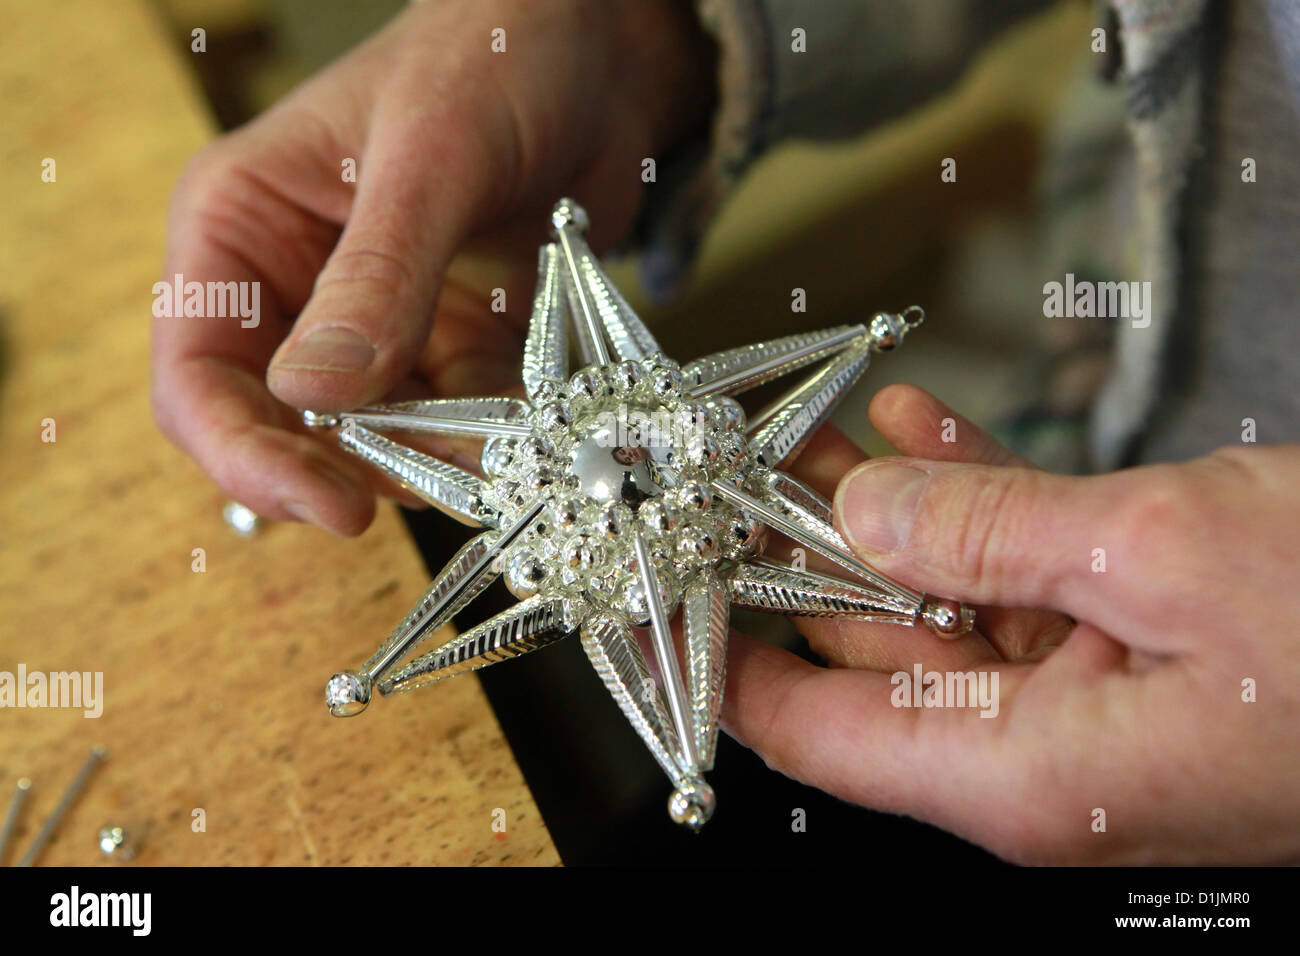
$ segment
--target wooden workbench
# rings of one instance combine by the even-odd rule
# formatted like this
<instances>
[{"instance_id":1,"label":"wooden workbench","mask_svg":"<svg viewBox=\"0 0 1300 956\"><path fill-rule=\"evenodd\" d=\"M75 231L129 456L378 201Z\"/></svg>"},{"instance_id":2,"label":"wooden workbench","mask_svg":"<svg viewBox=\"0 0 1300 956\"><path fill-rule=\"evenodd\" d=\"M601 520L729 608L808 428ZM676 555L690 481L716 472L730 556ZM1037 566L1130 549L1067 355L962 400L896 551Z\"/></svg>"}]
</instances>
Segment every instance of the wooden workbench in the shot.
<instances>
[{"instance_id":1,"label":"wooden workbench","mask_svg":"<svg viewBox=\"0 0 1300 956\"><path fill-rule=\"evenodd\" d=\"M34 783L10 863L20 854L94 744L112 752L40 862L69 865L101 862L95 838L102 824L117 823L145 836L133 865L558 863L558 857L479 685L472 676L376 705L355 720L329 718L321 696L328 675L367 656L427 584L427 574L395 510L386 506L362 539L344 542L302 525L273 525L254 540L239 539L222 521L222 494L156 432L149 412L147 355L152 285L160 268L166 198L182 164L214 131L189 76L188 47L175 43L142 0L68 0L38 4L0 0L6 53L0 65L0 333L4 338L0 402L0 671L103 671L104 716L87 720L79 710L0 709L0 814L21 775ZM45 157L56 159L57 182L40 180ZM206 550L206 572L191 570L195 548ZM44 419L54 419L56 441L42 442ZM492 829L496 809L505 810L506 832ZM204 810L206 830L193 830L197 808Z\"/></svg>"}]
</instances>

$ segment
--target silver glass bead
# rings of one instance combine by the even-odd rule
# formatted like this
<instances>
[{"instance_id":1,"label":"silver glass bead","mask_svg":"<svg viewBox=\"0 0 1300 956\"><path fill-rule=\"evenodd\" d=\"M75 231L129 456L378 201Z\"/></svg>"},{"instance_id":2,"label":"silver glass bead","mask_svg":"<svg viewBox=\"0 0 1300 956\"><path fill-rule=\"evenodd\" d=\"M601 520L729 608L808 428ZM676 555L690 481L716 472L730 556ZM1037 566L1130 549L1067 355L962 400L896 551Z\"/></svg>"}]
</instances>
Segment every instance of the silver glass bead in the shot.
<instances>
[{"instance_id":1,"label":"silver glass bead","mask_svg":"<svg viewBox=\"0 0 1300 956\"><path fill-rule=\"evenodd\" d=\"M331 714L337 717L353 716L362 712L370 702L371 688L369 679L351 672L342 672L334 675L326 684L326 700Z\"/></svg>"},{"instance_id":2,"label":"silver glass bead","mask_svg":"<svg viewBox=\"0 0 1300 956\"><path fill-rule=\"evenodd\" d=\"M678 370L669 368L658 368L651 377L651 387L656 396L662 399L668 398L674 395L680 390L682 383L682 376Z\"/></svg>"},{"instance_id":3,"label":"silver glass bead","mask_svg":"<svg viewBox=\"0 0 1300 956\"><path fill-rule=\"evenodd\" d=\"M712 502L712 494L708 486L694 480L683 482L678 491L678 497L682 508L687 511L700 512L708 510Z\"/></svg>"},{"instance_id":4,"label":"silver glass bead","mask_svg":"<svg viewBox=\"0 0 1300 956\"><path fill-rule=\"evenodd\" d=\"M521 550L512 555L506 565L505 574L505 582L511 593L522 600L537 594L547 575L547 568L543 561L531 550Z\"/></svg>"},{"instance_id":5,"label":"silver glass bead","mask_svg":"<svg viewBox=\"0 0 1300 956\"><path fill-rule=\"evenodd\" d=\"M569 411L563 403L552 401L541 406L537 412L537 420L542 427L548 430L559 430L567 428L571 423Z\"/></svg>"},{"instance_id":6,"label":"silver glass bead","mask_svg":"<svg viewBox=\"0 0 1300 956\"><path fill-rule=\"evenodd\" d=\"M131 835L123 826L110 824L100 828L98 835L98 845L102 853L118 861L125 861L130 859L135 855L136 847Z\"/></svg>"},{"instance_id":7,"label":"silver glass bead","mask_svg":"<svg viewBox=\"0 0 1300 956\"><path fill-rule=\"evenodd\" d=\"M485 442L480 458L480 463L484 474L491 478L499 478L506 474L514 457L515 443L513 439L497 437L489 439Z\"/></svg>"},{"instance_id":8,"label":"silver glass bead","mask_svg":"<svg viewBox=\"0 0 1300 956\"><path fill-rule=\"evenodd\" d=\"M690 558L701 559L710 559L716 555L718 548L718 541L712 532L706 528L697 526L691 526L683 529L677 539L677 548L680 553Z\"/></svg>"},{"instance_id":9,"label":"silver glass bead","mask_svg":"<svg viewBox=\"0 0 1300 956\"><path fill-rule=\"evenodd\" d=\"M698 467L704 467L716 461L720 453L719 443L709 436L698 435L688 441L686 448L686 458L692 464Z\"/></svg>"},{"instance_id":10,"label":"silver glass bead","mask_svg":"<svg viewBox=\"0 0 1300 956\"><path fill-rule=\"evenodd\" d=\"M668 812L673 821L698 832L711 817L716 807L716 797L712 788L701 778L692 778L684 782L671 795L668 802Z\"/></svg>"},{"instance_id":11,"label":"silver glass bead","mask_svg":"<svg viewBox=\"0 0 1300 956\"><path fill-rule=\"evenodd\" d=\"M573 375L569 382L568 391L572 398L582 400L593 400L609 394L609 385L594 369L583 369Z\"/></svg>"},{"instance_id":12,"label":"silver glass bead","mask_svg":"<svg viewBox=\"0 0 1300 956\"><path fill-rule=\"evenodd\" d=\"M681 509L672 502L664 499L657 499L647 503L640 508L638 513L641 520L648 529L662 534L674 531L681 521Z\"/></svg>"},{"instance_id":13,"label":"silver glass bead","mask_svg":"<svg viewBox=\"0 0 1300 956\"><path fill-rule=\"evenodd\" d=\"M715 419L725 430L735 432L742 431L746 423L746 416L742 407L739 402L727 396L715 396L706 403Z\"/></svg>"},{"instance_id":14,"label":"silver glass bead","mask_svg":"<svg viewBox=\"0 0 1300 956\"><path fill-rule=\"evenodd\" d=\"M596 514L593 525L597 532L608 537L617 537L624 529L623 513L612 505L602 509Z\"/></svg>"},{"instance_id":15,"label":"silver glass bead","mask_svg":"<svg viewBox=\"0 0 1300 956\"><path fill-rule=\"evenodd\" d=\"M624 361L614 366L610 371L610 379L615 387L623 391L632 391L644 378L644 371L636 361Z\"/></svg>"},{"instance_id":16,"label":"silver glass bead","mask_svg":"<svg viewBox=\"0 0 1300 956\"><path fill-rule=\"evenodd\" d=\"M974 612L953 599L930 599L923 607L921 615L931 629L940 636L949 638L961 636L972 628L974 621Z\"/></svg>"},{"instance_id":17,"label":"silver glass bead","mask_svg":"<svg viewBox=\"0 0 1300 956\"><path fill-rule=\"evenodd\" d=\"M579 524L583 504L580 499L570 498L559 502L554 507L552 512L554 524L562 530L571 530Z\"/></svg>"},{"instance_id":18,"label":"silver glass bead","mask_svg":"<svg viewBox=\"0 0 1300 956\"><path fill-rule=\"evenodd\" d=\"M880 312L873 315L868 326L868 334L871 339L871 346L875 351L884 352L892 350L900 343L907 330L907 324L901 316L893 313Z\"/></svg>"},{"instance_id":19,"label":"silver glass bead","mask_svg":"<svg viewBox=\"0 0 1300 956\"><path fill-rule=\"evenodd\" d=\"M552 209L551 220L552 225L557 231L572 227L585 234L590 226L588 216L584 208L568 197L559 200Z\"/></svg>"}]
</instances>

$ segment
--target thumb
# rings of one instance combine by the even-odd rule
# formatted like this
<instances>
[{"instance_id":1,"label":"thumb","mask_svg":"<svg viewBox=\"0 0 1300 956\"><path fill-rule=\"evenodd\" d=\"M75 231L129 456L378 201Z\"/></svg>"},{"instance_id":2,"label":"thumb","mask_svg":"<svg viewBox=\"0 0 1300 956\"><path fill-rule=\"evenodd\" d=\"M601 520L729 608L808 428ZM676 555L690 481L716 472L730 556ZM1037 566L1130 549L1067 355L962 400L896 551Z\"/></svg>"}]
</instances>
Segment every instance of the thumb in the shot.
<instances>
[{"instance_id":1,"label":"thumb","mask_svg":"<svg viewBox=\"0 0 1300 956\"><path fill-rule=\"evenodd\" d=\"M1113 507L1100 478L1064 477L1030 469L883 457L864 463L847 474L838 486L834 508L836 525L855 552L867 562L913 587L978 604L1018 607L1048 607L1079 615L1100 592L1099 575L1092 573L1090 559Z\"/></svg>"},{"instance_id":2,"label":"thumb","mask_svg":"<svg viewBox=\"0 0 1300 956\"><path fill-rule=\"evenodd\" d=\"M478 215L490 165L473 144L477 137L467 136L454 148L433 148L428 130L411 131L389 125L378 130L364 157L358 189L346 228L318 277L311 296L289 335L276 352L268 371L268 386L278 398L295 407L338 412L376 401L402 381L418 359L427 340L443 274L456 249ZM438 169L430 169L429 156L439 157Z\"/></svg>"}]
</instances>

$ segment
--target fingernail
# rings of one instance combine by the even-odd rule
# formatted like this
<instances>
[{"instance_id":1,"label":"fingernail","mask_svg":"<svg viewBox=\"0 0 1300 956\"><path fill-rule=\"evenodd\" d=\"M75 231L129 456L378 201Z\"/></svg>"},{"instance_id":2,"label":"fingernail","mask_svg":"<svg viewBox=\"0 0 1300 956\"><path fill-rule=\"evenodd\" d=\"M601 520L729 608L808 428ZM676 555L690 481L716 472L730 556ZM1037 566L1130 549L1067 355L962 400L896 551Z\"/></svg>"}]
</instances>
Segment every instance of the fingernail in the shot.
<instances>
[{"instance_id":1,"label":"fingernail","mask_svg":"<svg viewBox=\"0 0 1300 956\"><path fill-rule=\"evenodd\" d=\"M374 346L354 330L344 327L332 326L313 330L304 338L292 344L286 353L276 359L274 366L279 369L302 369L353 372L359 372L369 367L375 356Z\"/></svg>"},{"instance_id":2,"label":"fingernail","mask_svg":"<svg viewBox=\"0 0 1300 956\"><path fill-rule=\"evenodd\" d=\"M920 498L929 477L927 473L912 467L892 462L867 462L849 476L840 494L839 507L845 535L849 543L857 548L882 553L895 551L907 544Z\"/></svg>"}]
</instances>

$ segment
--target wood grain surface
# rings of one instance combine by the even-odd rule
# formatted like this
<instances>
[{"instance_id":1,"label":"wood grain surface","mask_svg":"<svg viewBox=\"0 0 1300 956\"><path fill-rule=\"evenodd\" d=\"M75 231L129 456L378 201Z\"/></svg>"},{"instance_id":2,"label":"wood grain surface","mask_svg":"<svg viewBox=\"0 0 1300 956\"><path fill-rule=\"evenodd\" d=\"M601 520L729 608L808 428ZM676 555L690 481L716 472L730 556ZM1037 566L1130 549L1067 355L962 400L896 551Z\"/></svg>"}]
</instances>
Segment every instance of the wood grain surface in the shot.
<instances>
[{"instance_id":1,"label":"wood grain surface","mask_svg":"<svg viewBox=\"0 0 1300 956\"><path fill-rule=\"evenodd\" d=\"M275 524L251 541L238 538L222 523L223 496L156 432L149 412L147 359L151 288L160 267L167 196L182 164L214 131L189 76L189 48L169 35L141 0L0 1L6 56L0 59L0 319L4 365L0 383L0 670L103 672L103 716L88 720L79 709L0 709L0 813L20 776L34 780L23 822L7 863L15 862L94 744L111 752L39 862L66 866L104 862L95 840L100 826L116 822L143 837L133 865L284 864L556 864L559 859L479 686L472 676L377 704L354 720L329 718L321 694L331 672L363 661L427 584L427 575L395 509L385 506L365 536L348 542L303 526ZM40 181L45 157L56 160L57 182ZM44 419L55 421L56 442L41 441ZM206 572L192 571L195 548L205 551ZM195 832L193 811L202 808L207 829ZM505 833L491 826L497 809L505 812Z\"/></svg>"}]
</instances>

